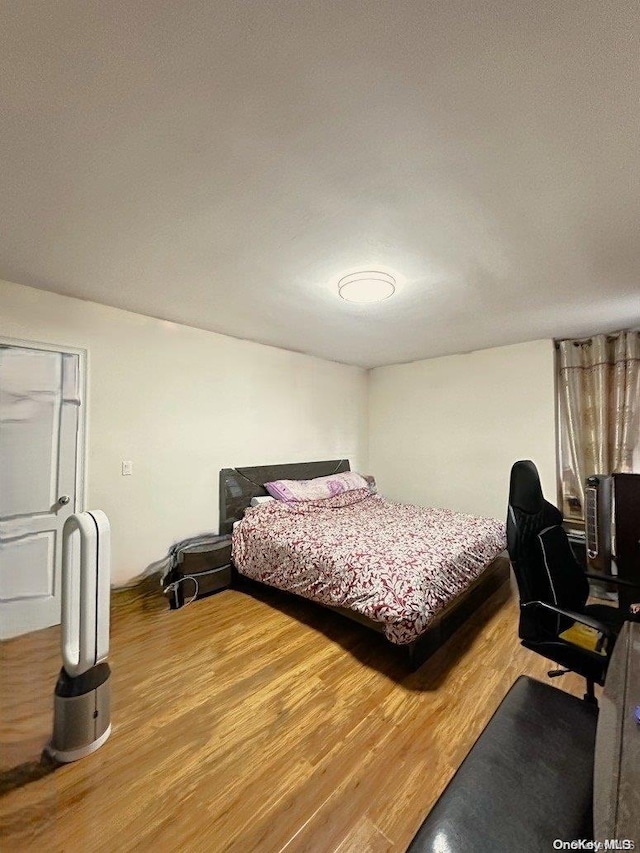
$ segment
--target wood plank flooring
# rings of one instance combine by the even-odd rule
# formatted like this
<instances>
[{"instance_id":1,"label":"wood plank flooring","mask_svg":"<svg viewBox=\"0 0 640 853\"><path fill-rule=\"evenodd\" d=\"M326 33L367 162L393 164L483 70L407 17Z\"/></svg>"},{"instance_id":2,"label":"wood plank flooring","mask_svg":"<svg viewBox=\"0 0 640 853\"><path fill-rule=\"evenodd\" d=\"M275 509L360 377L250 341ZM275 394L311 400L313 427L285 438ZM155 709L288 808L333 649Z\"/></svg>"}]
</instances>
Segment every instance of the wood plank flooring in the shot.
<instances>
[{"instance_id":1,"label":"wood plank flooring","mask_svg":"<svg viewBox=\"0 0 640 853\"><path fill-rule=\"evenodd\" d=\"M379 636L331 612L271 590L229 590L172 613L158 592L141 587L113 595L111 657L113 690L112 737L96 754L55 770L38 759L51 731L53 690L59 666L58 629L49 629L0 644L0 850L5 851L191 851L359 853L403 850L515 678L522 672L544 679L548 663L518 646L515 597L502 604L490 600L423 668L411 674L403 657ZM582 682L574 675L565 675L555 685L582 695Z\"/></svg>"}]
</instances>

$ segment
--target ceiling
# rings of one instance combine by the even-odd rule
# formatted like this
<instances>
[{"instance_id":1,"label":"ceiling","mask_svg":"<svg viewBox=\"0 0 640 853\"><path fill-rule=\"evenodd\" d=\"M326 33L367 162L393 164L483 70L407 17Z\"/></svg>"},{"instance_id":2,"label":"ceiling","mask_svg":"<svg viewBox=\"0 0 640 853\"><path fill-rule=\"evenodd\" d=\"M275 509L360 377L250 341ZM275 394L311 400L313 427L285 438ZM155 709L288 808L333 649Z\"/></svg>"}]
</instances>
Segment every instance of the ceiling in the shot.
<instances>
[{"instance_id":1,"label":"ceiling","mask_svg":"<svg viewBox=\"0 0 640 853\"><path fill-rule=\"evenodd\" d=\"M575 336L640 324L640 5L634 0L534 0L481 2L410 0L109 0L6 0L0 22L0 276L5 279L219 332L367 367L552 336ZM348 272L374 268L397 275L397 293L383 304L358 306L337 298L336 282Z\"/></svg>"}]
</instances>

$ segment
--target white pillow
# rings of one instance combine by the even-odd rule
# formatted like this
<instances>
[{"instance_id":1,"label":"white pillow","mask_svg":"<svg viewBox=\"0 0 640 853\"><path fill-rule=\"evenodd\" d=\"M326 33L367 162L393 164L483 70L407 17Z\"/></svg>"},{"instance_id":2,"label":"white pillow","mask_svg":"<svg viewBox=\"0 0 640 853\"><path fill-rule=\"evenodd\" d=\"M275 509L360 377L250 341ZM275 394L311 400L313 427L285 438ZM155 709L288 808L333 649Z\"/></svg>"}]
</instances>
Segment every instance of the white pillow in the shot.
<instances>
[{"instance_id":1,"label":"white pillow","mask_svg":"<svg viewBox=\"0 0 640 853\"><path fill-rule=\"evenodd\" d=\"M274 498L270 496L256 496L251 499L251 507L255 507L265 503L272 502L274 501Z\"/></svg>"}]
</instances>

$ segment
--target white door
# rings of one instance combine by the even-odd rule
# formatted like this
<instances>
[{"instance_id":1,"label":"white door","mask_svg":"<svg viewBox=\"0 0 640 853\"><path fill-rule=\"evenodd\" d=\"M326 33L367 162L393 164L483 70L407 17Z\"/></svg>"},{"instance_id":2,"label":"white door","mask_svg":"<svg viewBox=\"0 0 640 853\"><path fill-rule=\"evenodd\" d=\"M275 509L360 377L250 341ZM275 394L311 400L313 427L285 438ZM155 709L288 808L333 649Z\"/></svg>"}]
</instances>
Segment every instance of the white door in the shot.
<instances>
[{"instance_id":1,"label":"white door","mask_svg":"<svg viewBox=\"0 0 640 853\"><path fill-rule=\"evenodd\" d=\"M0 640L60 623L61 533L64 522L76 509L76 488L79 460L80 386L80 358L78 354L0 344Z\"/></svg>"}]
</instances>

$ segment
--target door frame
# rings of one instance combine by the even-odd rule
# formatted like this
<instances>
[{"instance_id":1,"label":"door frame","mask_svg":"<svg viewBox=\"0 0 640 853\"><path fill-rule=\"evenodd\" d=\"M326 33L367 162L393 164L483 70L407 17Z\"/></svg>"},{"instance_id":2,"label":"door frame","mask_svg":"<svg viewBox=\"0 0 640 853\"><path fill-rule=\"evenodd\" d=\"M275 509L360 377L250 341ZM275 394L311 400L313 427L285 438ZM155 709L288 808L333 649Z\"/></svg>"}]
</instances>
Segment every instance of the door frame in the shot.
<instances>
[{"instance_id":1,"label":"door frame","mask_svg":"<svg viewBox=\"0 0 640 853\"><path fill-rule=\"evenodd\" d=\"M78 513L85 510L86 484L87 479L86 472L87 449L88 439L88 349L57 344L10 338L0 335L0 345L20 348L72 354L79 357L78 367L79 371L79 391L81 401L76 442L76 460L75 505L74 512Z\"/></svg>"}]
</instances>

